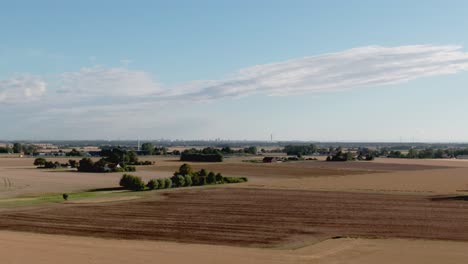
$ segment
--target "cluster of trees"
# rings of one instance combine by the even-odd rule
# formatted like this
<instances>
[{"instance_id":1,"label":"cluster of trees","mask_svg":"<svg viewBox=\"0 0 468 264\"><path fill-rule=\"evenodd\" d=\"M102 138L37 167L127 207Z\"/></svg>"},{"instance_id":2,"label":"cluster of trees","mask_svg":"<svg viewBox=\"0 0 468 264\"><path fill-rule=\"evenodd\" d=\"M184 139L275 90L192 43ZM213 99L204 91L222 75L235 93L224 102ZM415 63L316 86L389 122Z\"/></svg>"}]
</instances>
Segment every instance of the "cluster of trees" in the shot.
<instances>
[{"instance_id":1,"label":"cluster of trees","mask_svg":"<svg viewBox=\"0 0 468 264\"><path fill-rule=\"evenodd\" d=\"M249 154L256 155L258 151L257 147L256 146L252 146L243 148L236 150L235 150L228 146L225 146L218 150L220 153L229 155L232 154Z\"/></svg>"},{"instance_id":2,"label":"cluster of trees","mask_svg":"<svg viewBox=\"0 0 468 264\"><path fill-rule=\"evenodd\" d=\"M384 148L376 152L376 156L385 156L391 158L397 158L420 159L434 159L451 158L455 158L461 155L468 155L468 149L458 148L460 149L442 149L426 148L422 149L410 148L406 154L405 154L398 150L389 150Z\"/></svg>"},{"instance_id":3,"label":"cluster of trees","mask_svg":"<svg viewBox=\"0 0 468 264\"><path fill-rule=\"evenodd\" d=\"M110 149L105 149L101 151L102 157L99 161L95 162L89 158L84 158L79 162L78 171L83 172L131 172L136 170L135 165L151 165L155 163L148 161L139 161L137 154L133 151L129 151L119 148L114 148Z\"/></svg>"},{"instance_id":4,"label":"cluster of trees","mask_svg":"<svg viewBox=\"0 0 468 264\"><path fill-rule=\"evenodd\" d=\"M105 149L101 151L101 155L105 161L116 164L125 165L150 165L154 164L153 162L149 161L140 161L136 152L123 149L119 148L113 148L111 149Z\"/></svg>"},{"instance_id":5,"label":"cluster of trees","mask_svg":"<svg viewBox=\"0 0 468 264\"><path fill-rule=\"evenodd\" d=\"M297 156L310 155L316 153L318 149L316 145L312 144L310 145L288 145L284 147L283 152L287 153L287 155L293 155Z\"/></svg>"},{"instance_id":6,"label":"cluster of trees","mask_svg":"<svg viewBox=\"0 0 468 264\"><path fill-rule=\"evenodd\" d=\"M0 147L0 153L12 153L12 150L8 145L4 147Z\"/></svg>"},{"instance_id":7,"label":"cluster of trees","mask_svg":"<svg viewBox=\"0 0 468 264\"><path fill-rule=\"evenodd\" d=\"M119 185L124 188L130 190L136 191L140 191L144 190L146 185L145 184L143 180L140 177L127 174L124 174L120 180Z\"/></svg>"},{"instance_id":8,"label":"cluster of trees","mask_svg":"<svg viewBox=\"0 0 468 264\"><path fill-rule=\"evenodd\" d=\"M70 152L66 153L66 156L77 157L83 156L83 154L79 151L73 148Z\"/></svg>"},{"instance_id":9,"label":"cluster of trees","mask_svg":"<svg viewBox=\"0 0 468 264\"><path fill-rule=\"evenodd\" d=\"M183 164L178 171L174 172L174 175L170 178L152 179L145 184L145 183L140 177L127 174L124 174L120 180L119 185L125 188L125 189L137 191L173 188L218 184L240 183L249 181L246 177L224 177L221 173L207 172L205 169L195 172L189 164Z\"/></svg>"},{"instance_id":10,"label":"cluster of trees","mask_svg":"<svg viewBox=\"0 0 468 264\"><path fill-rule=\"evenodd\" d=\"M193 171L192 167L188 164L184 164L176 171L171 179L175 186L176 187L184 187L189 186L196 185L200 186L208 184L219 184L224 183L224 178L221 173L207 172L204 168L197 172Z\"/></svg>"},{"instance_id":11,"label":"cluster of trees","mask_svg":"<svg viewBox=\"0 0 468 264\"><path fill-rule=\"evenodd\" d=\"M401 158L416 159L435 159L446 158L455 157L459 155L465 155L465 150L461 149L457 150L453 150L445 149L447 150L439 149L426 148L424 149L418 150L414 148L411 148L406 155L402 154L401 153Z\"/></svg>"},{"instance_id":12,"label":"cluster of trees","mask_svg":"<svg viewBox=\"0 0 468 264\"><path fill-rule=\"evenodd\" d=\"M349 161L354 160L354 157L352 153L351 152L347 152L339 151L334 155L331 155L326 158L326 161Z\"/></svg>"},{"instance_id":13,"label":"cluster of trees","mask_svg":"<svg viewBox=\"0 0 468 264\"><path fill-rule=\"evenodd\" d=\"M146 142L148 143L143 143L141 147L141 150L145 151L147 154L148 155L167 155L168 153L168 149L165 147L156 147L151 143L150 143Z\"/></svg>"},{"instance_id":14,"label":"cluster of trees","mask_svg":"<svg viewBox=\"0 0 468 264\"><path fill-rule=\"evenodd\" d=\"M200 186L213 184L234 183L247 182L247 177L225 177L220 173L209 172L202 168L200 171L194 171L192 167L188 164L184 164L180 166L179 170L174 172L173 176L171 179L173 183L173 187L177 187Z\"/></svg>"},{"instance_id":15,"label":"cluster of trees","mask_svg":"<svg viewBox=\"0 0 468 264\"><path fill-rule=\"evenodd\" d=\"M223 160L223 155L219 150L214 148L209 147L201 150L196 149L194 148L183 151L180 156L180 160L183 161L206 162L222 162Z\"/></svg>"},{"instance_id":16,"label":"cluster of trees","mask_svg":"<svg viewBox=\"0 0 468 264\"><path fill-rule=\"evenodd\" d=\"M49 168L53 169L60 168L76 168L77 164L77 161L73 160L69 160L68 163L61 163L57 161L55 162L45 160L47 159L41 158L36 158L33 164L39 168Z\"/></svg>"},{"instance_id":17,"label":"cluster of trees","mask_svg":"<svg viewBox=\"0 0 468 264\"><path fill-rule=\"evenodd\" d=\"M133 166L125 164L114 163L110 162L104 158L101 159L96 162L89 158L84 158L79 161L78 170L80 172L131 172L136 171L136 168Z\"/></svg>"},{"instance_id":18,"label":"cluster of trees","mask_svg":"<svg viewBox=\"0 0 468 264\"><path fill-rule=\"evenodd\" d=\"M11 147L8 145L4 147L0 147L0 153L23 153L27 155L31 155L37 151L37 147L33 145L29 144L14 143Z\"/></svg>"}]
</instances>

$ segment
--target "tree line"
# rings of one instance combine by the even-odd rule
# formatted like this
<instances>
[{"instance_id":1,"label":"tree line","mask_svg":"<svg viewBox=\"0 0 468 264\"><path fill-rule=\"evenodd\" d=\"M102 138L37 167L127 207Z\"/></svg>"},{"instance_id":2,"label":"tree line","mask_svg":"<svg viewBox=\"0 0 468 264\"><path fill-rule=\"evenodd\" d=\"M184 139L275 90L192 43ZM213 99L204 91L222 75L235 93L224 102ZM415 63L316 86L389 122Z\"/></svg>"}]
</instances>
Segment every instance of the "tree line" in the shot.
<instances>
[{"instance_id":1,"label":"tree line","mask_svg":"<svg viewBox=\"0 0 468 264\"><path fill-rule=\"evenodd\" d=\"M119 183L123 188L136 191L160 189L174 188L220 184L240 183L249 181L246 177L224 177L221 173L207 172L204 168L199 171L194 171L191 166L187 164L184 164L180 166L179 170L175 172L171 178L152 179L145 184L145 183L140 177L126 174L123 175Z\"/></svg>"},{"instance_id":2,"label":"tree line","mask_svg":"<svg viewBox=\"0 0 468 264\"><path fill-rule=\"evenodd\" d=\"M107 149L102 151L103 157L99 160L95 162L90 158L85 157L78 162L74 160L69 160L68 163L51 162L43 158L36 158L34 162L34 166L40 166L37 168L61 168L65 167L76 168L80 172L132 172L136 170L136 165L151 165L155 163L148 161L140 161L136 153L132 151L129 151L118 148L114 148L112 149Z\"/></svg>"}]
</instances>

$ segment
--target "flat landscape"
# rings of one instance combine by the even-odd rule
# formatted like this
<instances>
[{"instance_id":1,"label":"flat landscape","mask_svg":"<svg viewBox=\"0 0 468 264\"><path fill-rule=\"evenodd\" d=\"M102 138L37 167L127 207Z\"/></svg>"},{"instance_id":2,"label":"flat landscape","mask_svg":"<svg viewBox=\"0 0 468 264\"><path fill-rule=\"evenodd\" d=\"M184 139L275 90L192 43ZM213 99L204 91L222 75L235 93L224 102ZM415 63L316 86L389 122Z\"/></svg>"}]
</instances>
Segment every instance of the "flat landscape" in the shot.
<instances>
[{"instance_id":1,"label":"flat landscape","mask_svg":"<svg viewBox=\"0 0 468 264\"><path fill-rule=\"evenodd\" d=\"M81 173L65 170L35 169L32 158L0 158L0 181L3 185L0 191L0 238L13 241L0 251L7 255L19 249L19 243L37 253L40 248L60 244L57 250L67 254L71 247L93 254L100 263L111 263L119 255L137 248L141 253L135 261L141 264L149 258L183 250L184 256L163 257L166 263L176 263L196 257L195 263L342 263L373 263L377 256L384 256L396 252L406 252L394 257L401 263L408 259L424 259L429 263L446 258L454 263L467 256L462 249L468 245L468 189L468 162L449 160L423 160L379 159L367 162L341 162L303 161L268 164L245 162L245 158L228 158L224 163L190 163L196 169L204 168L230 176L248 176L250 182L238 184L140 192L113 192L122 173ZM147 179L169 177L182 163L174 158L150 156L140 159L156 161L152 166L139 166L135 174ZM426 254L426 249L433 247L456 253L449 256L443 252ZM110 188L108 192L82 194L82 192L101 188ZM71 199L66 202L61 201L62 192L71 192ZM111 244L123 250L115 256L110 253ZM32 242L45 239L46 243L32 247ZM104 238L105 245L90 247ZM227 253L210 255L211 250ZM70 263L80 263L79 256Z\"/></svg>"},{"instance_id":2,"label":"flat landscape","mask_svg":"<svg viewBox=\"0 0 468 264\"><path fill-rule=\"evenodd\" d=\"M48 208L30 209L22 211L0 213L0 229L38 232L42 233L91 236L124 239L137 239L259 247L280 247L299 246L302 240L305 244L335 237L361 237L439 239L459 241L468 241L468 202L462 197L427 197L421 196L360 193L352 193L236 188L205 188L169 192L160 194L154 198L141 199L124 202L78 205L65 204Z\"/></svg>"}]
</instances>

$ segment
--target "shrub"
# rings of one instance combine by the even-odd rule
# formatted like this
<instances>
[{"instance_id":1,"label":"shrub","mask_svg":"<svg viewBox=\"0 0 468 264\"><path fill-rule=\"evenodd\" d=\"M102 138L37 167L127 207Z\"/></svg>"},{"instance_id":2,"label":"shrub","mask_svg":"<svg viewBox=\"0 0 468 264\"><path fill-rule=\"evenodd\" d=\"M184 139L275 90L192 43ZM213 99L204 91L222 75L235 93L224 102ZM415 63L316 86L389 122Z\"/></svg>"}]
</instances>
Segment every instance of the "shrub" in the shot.
<instances>
[{"instance_id":1,"label":"shrub","mask_svg":"<svg viewBox=\"0 0 468 264\"><path fill-rule=\"evenodd\" d=\"M77 161L75 160L69 160L69 163L70 167L75 168L77 167Z\"/></svg>"},{"instance_id":2,"label":"shrub","mask_svg":"<svg viewBox=\"0 0 468 264\"><path fill-rule=\"evenodd\" d=\"M157 179L158 184L158 188L161 189L165 189L166 187L166 183L165 179Z\"/></svg>"},{"instance_id":3,"label":"shrub","mask_svg":"<svg viewBox=\"0 0 468 264\"><path fill-rule=\"evenodd\" d=\"M145 186L145 184L141 178L139 177L127 174L124 174L119 182L120 186L124 187L126 189L137 191L139 191L144 190Z\"/></svg>"},{"instance_id":4,"label":"shrub","mask_svg":"<svg viewBox=\"0 0 468 264\"><path fill-rule=\"evenodd\" d=\"M159 187L159 182L155 179L151 179L147 184L147 188L150 190L158 189Z\"/></svg>"},{"instance_id":5,"label":"shrub","mask_svg":"<svg viewBox=\"0 0 468 264\"><path fill-rule=\"evenodd\" d=\"M216 183L216 177L214 172L210 172L208 175L206 180L208 184L212 184Z\"/></svg>"},{"instance_id":6,"label":"shrub","mask_svg":"<svg viewBox=\"0 0 468 264\"><path fill-rule=\"evenodd\" d=\"M215 176L216 182L219 183L223 183L223 177L221 173L217 173Z\"/></svg>"},{"instance_id":7,"label":"shrub","mask_svg":"<svg viewBox=\"0 0 468 264\"><path fill-rule=\"evenodd\" d=\"M244 177L224 177L223 180L225 183L241 183L246 181L248 180Z\"/></svg>"},{"instance_id":8,"label":"shrub","mask_svg":"<svg viewBox=\"0 0 468 264\"><path fill-rule=\"evenodd\" d=\"M205 169L201 169L198 174L200 174L198 175L203 177L208 175L206 170Z\"/></svg>"},{"instance_id":9,"label":"shrub","mask_svg":"<svg viewBox=\"0 0 468 264\"><path fill-rule=\"evenodd\" d=\"M184 187L185 186L188 186L186 187L192 186L193 182L192 180L192 176L190 175L185 175L184 177L185 183Z\"/></svg>"},{"instance_id":10,"label":"shrub","mask_svg":"<svg viewBox=\"0 0 468 264\"><path fill-rule=\"evenodd\" d=\"M46 168L55 168L55 163L50 161L47 161L44 165L43 167Z\"/></svg>"},{"instance_id":11,"label":"shrub","mask_svg":"<svg viewBox=\"0 0 468 264\"><path fill-rule=\"evenodd\" d=\"M46 162L46 159L42 158L36 158L34 162L34 165L37 166L44 166Z\"/></svg>"},{"instance_id":12,"label":"shrub","mask_svg":"<svg viewBox=\"0 0 468 264\"><path fill-rule=\"evenodd\" d=\"M125 171L130 172L135 172L136 171L136 167L134 166L125 166Z\"/></svg>"},{"instance_id":13,"label":"shrub","mask_svg":"<svg viewBox=\"0 0 468 264\"><path fill-rule=\"evenodd\" d=\"M174 183L175 187L181 187L185 186L185 177L181 175L175 175L171 178L173 183Z\"/></svg>"},{"instance_id":14,"label":"shrub","mask_svg":"<svg viewBox=\"0 0 468 264\"><path fill-rule=\"evenodd\" d=\"M78 171L83 172L92 172L96 171L94 166L94 162L89 158L84 158L79 161Z\"/></svg>"},{"instance_id":15,"label":"shrub","mask_svg":"<svg viewBox=\"0 0 468 264\"><path fill-rule=\"evenodd\" d=\"M206 182L207 177L200 177L202 176L198 177L198 185L202 186L207 184L207 180Z\"/></svg>"},{"instance_id":16,"label":"shrub","mask_svg":"<svg viewBox=\"0 0 468 264\"><path fill-rule=\"evenodd\" d=\"M171 179L170 178L166 178L165 181L165 185L166 187L164 188L172 188L172 184L173 184Z\"/></svg>"}]
</instances>

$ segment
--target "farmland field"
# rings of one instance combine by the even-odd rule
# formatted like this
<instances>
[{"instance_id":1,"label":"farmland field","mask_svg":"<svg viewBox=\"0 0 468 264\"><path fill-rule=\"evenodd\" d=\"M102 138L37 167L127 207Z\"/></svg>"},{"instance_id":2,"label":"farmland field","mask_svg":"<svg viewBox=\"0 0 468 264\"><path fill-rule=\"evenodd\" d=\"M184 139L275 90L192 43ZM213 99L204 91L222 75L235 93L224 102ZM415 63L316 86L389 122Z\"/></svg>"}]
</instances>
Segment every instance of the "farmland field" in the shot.
<instances>
[{"instance_id":1,"label":"farmland field","mask_svg":"<svg viewBox=\"0 0 468 264\"><path fill-rule=\"evenodd\" d=\"M403 253L399 257L410 259L425 259L427 263L440 263L443 259L457 261L467 256L462 249L468 245L468 191L468 162L448 160L409 160L379 159L369 162L341 162L306 161L269 164L246 162L241 158L231 158L222 163L191 163L195 169L205 168L229 176L248 176L248 183L123 194L116 193L97 195L85 192L66 202L59 201L62 192L81 192L91 189L116 187L121 173L98 174L59 170L41 170L34 167L30 158L1 158L0 166L0 238L12 240L0 252L8 258L8 246L12 253L20 244L34 252L42 245L31 246L34 241L44 239L44 246L55 246L66 255L73 246L84 252L95 251L101 263L111 263L118 256L134 248L140 253L135 262L142 263L153 256L160 256L167 263L180 263L193 257L198 259L193 263L335 263L346 260L350 263L372 263L380 256L389 255L396 251ZM182 164L174 158L160 157L141 157L157 162L151 166L140 166L135 174L145 179L167 177ZM51 200L35 205L29 200L41 195ZM448 256L445 252L426 252L431 248L441 248L457 254ZM109 253L110 244L122 249L115 256ZM188 254L181 256L162 255L184 250ZM212 250L222 250L225 254L210 254ZM13 203L19 206L1 206Z\"/></svg>"}]
</instances>

